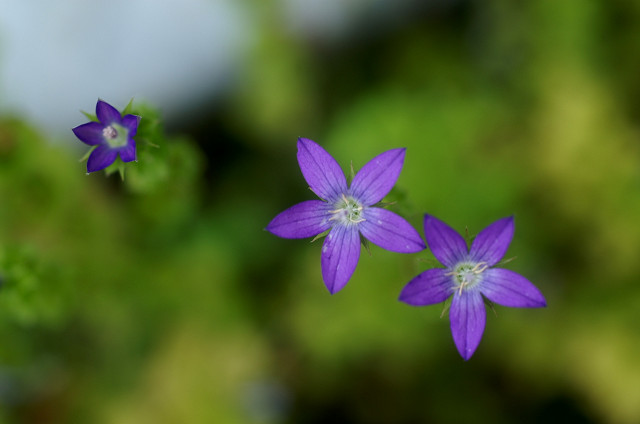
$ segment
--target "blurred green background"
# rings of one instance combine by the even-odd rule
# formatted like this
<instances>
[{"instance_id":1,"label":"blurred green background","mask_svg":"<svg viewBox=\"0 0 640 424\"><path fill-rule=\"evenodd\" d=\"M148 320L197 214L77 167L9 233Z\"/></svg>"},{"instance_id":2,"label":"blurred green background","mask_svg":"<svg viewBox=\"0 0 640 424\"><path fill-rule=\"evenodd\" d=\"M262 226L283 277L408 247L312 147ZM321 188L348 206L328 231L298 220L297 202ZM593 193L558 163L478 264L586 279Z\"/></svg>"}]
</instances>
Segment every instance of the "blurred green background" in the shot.
<instances>
[{"instance_id":1,"label":"blurred green background","mask_svg":"<svg viewBox=\"0 0 640 424\"><path fill-rule=\"evenodd\" d=\"M70 130L64 142L15 113L0 118L0 423L515 423L639 423L640 411L640 3L632 1L438 1L416 6L413 13L372 22L333 40L292 34L269 2L245 1L254 14L256 39L232 85L191 119L163 127L161 111L136 99L146 135L161 148L141 152L138 163L128 167L125 181L98 173L86 176ZM403 286L414 276L432 265L430 252L402 256L372 246L372 257L364 254L346 289L331 297L320 278L320 242L280 239L262 230L279 211L312 197L296 163L296 137L309 137L324 146L347 171L350 160L356 169L384 150L407 146L406 162L392 197L399 201L395 207L422 232L422 214L430 213L473 235L496 219L514 214L517 231L506 257L517 256L507 267L528 277L547 296L548 308L539 310L496 307L497 316L489 311L484 339L468 363L459 358L441 307L412 308L395 300Z\"/></svg>"}]
</instances>

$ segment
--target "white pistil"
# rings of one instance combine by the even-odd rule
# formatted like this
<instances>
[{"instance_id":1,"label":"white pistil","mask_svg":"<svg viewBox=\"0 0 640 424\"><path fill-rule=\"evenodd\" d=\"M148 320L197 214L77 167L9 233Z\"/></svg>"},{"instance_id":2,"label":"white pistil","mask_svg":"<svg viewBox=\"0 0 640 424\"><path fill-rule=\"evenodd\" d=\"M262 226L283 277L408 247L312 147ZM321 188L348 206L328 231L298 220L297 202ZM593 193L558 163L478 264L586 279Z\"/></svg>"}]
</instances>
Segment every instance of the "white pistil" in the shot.
<instances>
[{"instance_id":1,"label":"white pistil","mask_svg":"<svg viewBox=\"0 0 640 424\"><path fill-rule=\"evenodd\" d=\"M107 126L102 130L103 135L106 139L111 140L115 139L118 135L116 129L111 126Z\"/></svg>"},{"instance_id":2,"label":"white pistil","mask_svg":"<svg viewBox=\"0 0 640 424\"><path fill-rule=\"evenodd\" d=\"M458 294L461 295L463 289L467 286L474 285L477 281L479 275L488 268L488 264L484 262L478 262L472 268L470 264L465 263L459 266L454 270L445 274L445 276L454 276L454 280L459 286Z\"/></svg>"},{"instance_id":3,"label":"white pistil","mask_svg":"<svg viewBox=\"0 0 640 424\"><path fill-rule=\"evenodd\" d=\"M126 146L128 142L128 129L116 123L112 123L102 129L102 134L107 144L110 148L120 148Z\"/></svg>"},{"instance_id":4,"label":"white pistil","mask_svg":"<svg viewBox=\"0 0 640 424\"><path fill-rule=\"evenodd\" d=\"M357 224L366 220L360 216L363 210L363 206L353 198L349 198L343 193L341 193L342 202L336 204L337 208L328 212L334 215L328 220L340 220L344 223L350 223Z\"/></svg>"}]
</instances>

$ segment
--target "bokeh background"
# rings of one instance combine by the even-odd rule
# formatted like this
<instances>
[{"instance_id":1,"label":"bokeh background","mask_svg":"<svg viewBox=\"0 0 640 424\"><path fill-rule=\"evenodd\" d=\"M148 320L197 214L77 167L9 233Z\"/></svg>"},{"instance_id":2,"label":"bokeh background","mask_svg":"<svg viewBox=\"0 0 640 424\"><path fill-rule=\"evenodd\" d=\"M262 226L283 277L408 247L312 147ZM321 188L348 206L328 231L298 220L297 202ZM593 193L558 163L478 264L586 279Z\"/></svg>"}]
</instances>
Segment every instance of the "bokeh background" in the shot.
<instances>
[{"instance_id":1,"label":"bokeh background","mask_svg":"<svg viewBox=\"0 0 640 424\"><path fill-rule=\"evenodd\" d=\"M1 0L0 15L0 423L480 423L639 423L640 411L640 3L626 0L545 0L526 2L495 0L213 0L155 1ZM419 272L435 265L429 251L403 256L371 246L345 290L331 297L321 282L319 242L279 239L262 229L280 210L312 197L297 166L296 137L306 136L323 145L347 170L351 160L357 169L383 150L407 146L405 167L389 200L422 232L422 215L427 212L472 235L502 216L516 216L516 234L506 257L517 257L505 266L526 276L546 294L547 309L495 308L477 352L467 363L458 356L441 306L412 308L395 300L403 286ZM84 147L68 129L87 121L79 110L92 112L98 96L122 109L132 96L145 138L161 147L141 150L138 164L129 164L124 182L116 175L85 174Z\"/></svg>"}]
</instances>

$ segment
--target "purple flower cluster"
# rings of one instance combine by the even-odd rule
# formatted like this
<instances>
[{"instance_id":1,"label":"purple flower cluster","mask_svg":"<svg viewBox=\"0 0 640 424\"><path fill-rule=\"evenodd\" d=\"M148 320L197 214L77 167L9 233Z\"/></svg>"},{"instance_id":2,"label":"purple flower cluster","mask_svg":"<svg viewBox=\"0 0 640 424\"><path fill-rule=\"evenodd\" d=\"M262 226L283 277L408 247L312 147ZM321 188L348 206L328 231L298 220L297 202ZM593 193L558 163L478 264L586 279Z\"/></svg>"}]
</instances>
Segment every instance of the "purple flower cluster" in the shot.
<instances>
[{"instance_id":1,"label":"purple flower cluster","mask_svg":"<svg viewBox=\"0 0 640 424\"><path fill-rule=\"evenodd\" d=\"M99 122L89 122L78 126L72 129L77 138L86 144L92 146L96 146L89 156L87 164L87 173L95 172L106 168L114 162L119 154L122 162L130 162L136 160L136 144L133 138L136 134L140 119L139 116L129 114L124 116L116 109L106 102L99 100L96 106L96 115Z\"/></svg>"},{"instance_id":2,"label":"purple flower cluster","mask_svg":"<svg viewBox=\"0 0 640 424\"><path fill-rule=\"evenodd\" d=\"M401 253L417 253L427 247L419 233L404 218L384 208L381 202L394 186L402 169L405 156L405 148L397 148L381 153L363 166L355 175L349 186L341 167L329 153L312 140L299 137L297 158L303 175L310 188L320 199L303 201L278 214L265 229L280 237L295 239L326 235L322 248L321 267L323 280L329 292L334 294L343 289L354 273L360 256L361 244L367 240L389 251ZM414 277L401 291L399 300L412 306L424 306L443 302L451 298L450 323L455 346L465 361L473 355L481 340L486 322L485 303L514 307L534 308L547 306L545 299L539 290L523 276L504 268L495 268L506 252L514 234L514 217L503 218L493 223L478 234L468 249L466 240L445 223L428 214L424 216L424 232L427 244L436 258L445 267L429 269ZM82 142L93 147L87 162L88 173L108 168L119 156L123 163L137 160L135 138L140 120L139 116L128 114L123 116L119 111L100 99L96 106L97 122L92 121L73 128L73 132Z\"/></svg>"},{"instance_id":3,"label":"purple flower cluster","mask_svg":"<svg viewBox=\"0 0 640 424\"><path fill-rule=\"evenodd\" d=\"M329 231L322 247L321 262L323 280L330 293L334 294L344 287L354 273L360 254L361 236L386 250L402 253L416 253L427 247L418 233L403 217L377 206L394 186L403 165L406 149L392 149L373 158L356 174L349 187L342 170L334 158L315 142L300 137L297 157L302 173L310 188L322 200L309 200L295 205L277 215L265 229L282 238L304 238L317 236ZM544 307L547 303L539 290L524 277L510 270L494 267L504 256L514 234L514 221L512 217L500 219L479 233L468 250L466 241L445 223L429 215L425 215L424 224L426 241L433 254L446 267L426 270L410 281L401 292L399 300L408 304L418 306L440 303L452 297L450 312L451 329L456 347L463 359L468 360L476 350L484 331L486 318L485 301L512 307Z\"/></svg>"}]
</instances>

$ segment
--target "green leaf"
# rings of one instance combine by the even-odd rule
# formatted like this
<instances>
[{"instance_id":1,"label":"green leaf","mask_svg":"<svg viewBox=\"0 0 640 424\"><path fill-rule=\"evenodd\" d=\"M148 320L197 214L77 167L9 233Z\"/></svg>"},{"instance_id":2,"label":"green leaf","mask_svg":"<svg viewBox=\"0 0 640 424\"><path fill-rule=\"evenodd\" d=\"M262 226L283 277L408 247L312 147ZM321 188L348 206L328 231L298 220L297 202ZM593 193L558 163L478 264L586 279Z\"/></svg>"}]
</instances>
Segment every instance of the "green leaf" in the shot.
<instances>
[{"instance_id":1,"label":"green leaf","mask_svg":"<svg viewBox=\"0 0 640 424\"><path fill-rule=\"evenodd\" d=\"M99 122L99 121L96 115L94 114L89 113L81 110L80 112L87 118L91 121L95 122Z\"/></svg>"},{"instance_id":2,"label":"green leaf","mask_svg":"<svg viewBox=\"0 0 640 424\"><path fill-rule=\"evenodd\" d=\"M134 98L132 97L124 109L123 108L122 114L123 116L128 114L132 114L133 108L133 104Z\"/></svg>"},{"instance_id":3,"label":"green leaf","mask_svg":"<svg viewBox=\"0 0 640 424\"><path fill-rule=\"evenodd\" d=\"M96 145L97 146L92 146L85 154L82 158L79 159L79 162L83 162L86 161L95 148L99 147Z\"/></svg>"}]
</instances>

